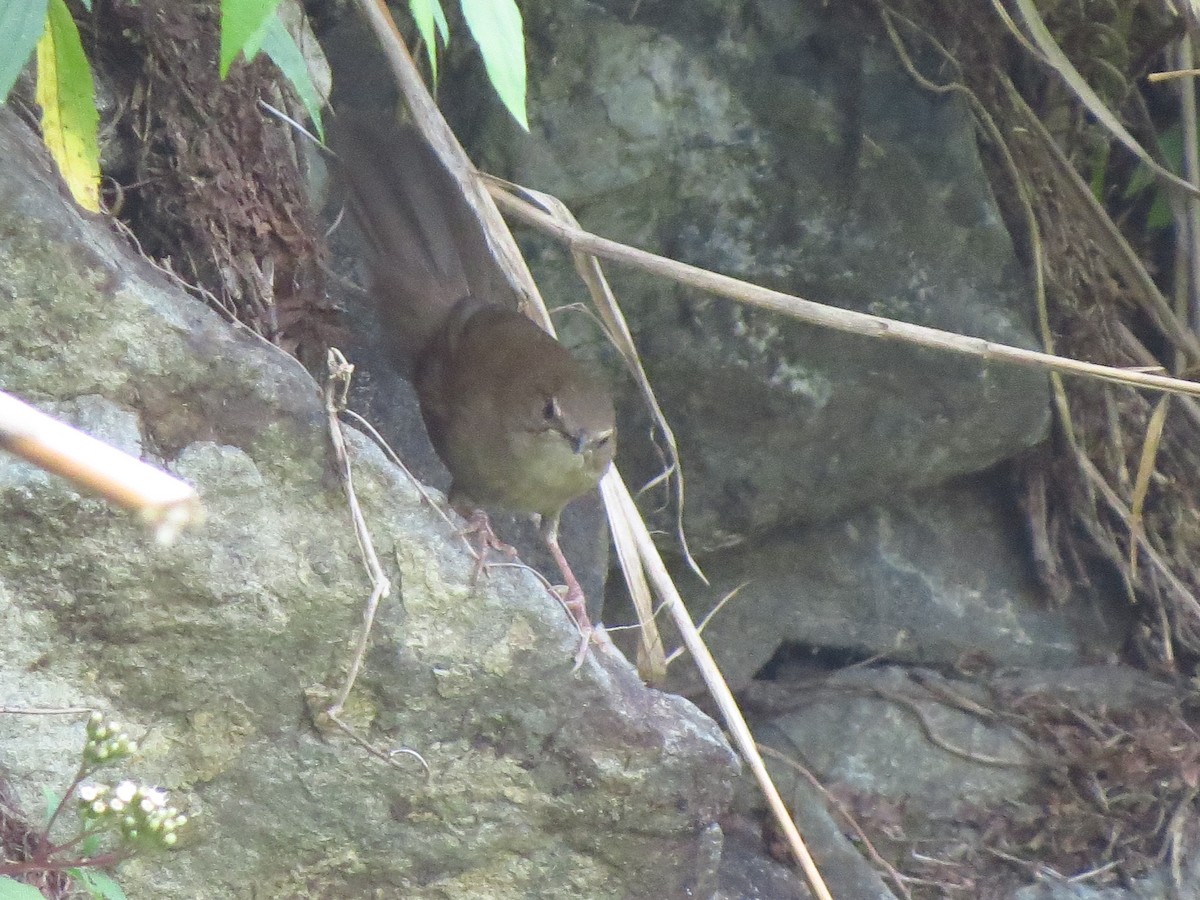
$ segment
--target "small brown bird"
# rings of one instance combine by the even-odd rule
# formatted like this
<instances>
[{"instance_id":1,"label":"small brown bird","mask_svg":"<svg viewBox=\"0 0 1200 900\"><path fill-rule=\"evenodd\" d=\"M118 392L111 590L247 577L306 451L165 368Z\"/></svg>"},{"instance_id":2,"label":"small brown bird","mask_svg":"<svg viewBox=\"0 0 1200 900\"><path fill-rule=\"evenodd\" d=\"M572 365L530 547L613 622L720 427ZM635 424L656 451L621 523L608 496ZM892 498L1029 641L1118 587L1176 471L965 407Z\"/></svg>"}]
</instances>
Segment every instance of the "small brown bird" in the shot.
<instances>
[{"instance_id":1,"label":"small brown bird","mask_svg":"<svg viewBox=\"0 0 1200 900\"><path fill-rule=\"evenodd\" d=\"M540 516L540 531L567 584L566 604L586 637L591 630L582 590L558 544L560 513L570 501L595 488L615 453L615 413L609 390L552 337L515 309L515 299L497 269L484 235L450 175L412 126L369 121L360 115L343 113L338 118L333 140L341 175L348 186L352 211L368 242L372 293L394 348L393 362L412 377L431 442L452 476L450 503L461 512L478 512L481 507L496 507Z\"/></svg>"}]
</instances>

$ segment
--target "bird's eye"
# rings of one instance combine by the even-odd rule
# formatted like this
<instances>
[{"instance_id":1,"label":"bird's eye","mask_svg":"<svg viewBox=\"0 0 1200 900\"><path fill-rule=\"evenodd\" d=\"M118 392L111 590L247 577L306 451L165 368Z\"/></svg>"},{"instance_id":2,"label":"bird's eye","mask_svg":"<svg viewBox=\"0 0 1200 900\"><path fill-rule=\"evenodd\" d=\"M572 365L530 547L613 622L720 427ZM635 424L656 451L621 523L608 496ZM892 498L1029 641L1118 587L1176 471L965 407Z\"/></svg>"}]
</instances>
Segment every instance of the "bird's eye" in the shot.
<instances>
[{"instance_id":1,"label":"bird's eye","mask_svg":"<svg viewBox=\"0 0 1200 900\"><path fill-rule=\"evenodd\" d=\"M543 417L548 421L553 421L561 418L561 412L556 398L550 396L547 400L543 409Z\"/></svg>"}]
</instances>

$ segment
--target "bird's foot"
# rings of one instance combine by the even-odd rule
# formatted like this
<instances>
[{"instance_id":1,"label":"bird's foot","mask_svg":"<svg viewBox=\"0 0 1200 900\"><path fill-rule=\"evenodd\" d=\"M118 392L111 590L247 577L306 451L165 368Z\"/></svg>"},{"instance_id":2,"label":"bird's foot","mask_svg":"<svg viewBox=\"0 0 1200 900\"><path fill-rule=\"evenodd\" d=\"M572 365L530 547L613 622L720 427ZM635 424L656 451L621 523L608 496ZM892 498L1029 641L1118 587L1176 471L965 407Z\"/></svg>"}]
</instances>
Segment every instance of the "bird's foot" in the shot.
<instances>
[{"instance_id":1,"label":"bird's foot","mask_svg":"<svg viewBox=\"0 0 1200 900\"><path fill-rule=\"evenodd\" d=\"M471 512L466 525L458 533L467 540L476 560L471 579L472 587L476 584L479 576L489 565L488 557L492 552L506 557L509 562L516 560L519 554L514 547L500 540L493 530L487 513L479 508Z\"/></svg>"},{"instance_id":2,"label":"bird's foot","mask_svg":"<svg viewBox=\"0 0 1200 900\"><path fill-rule=\"evenodd\" d=\"M556 591L556 596L563 604L579 630L580 642L574 657L573 673L581 668L589 653L590 648L594 645L600 647L611 646L611 641L603 625L593 624L587 612L585 595L571 572L571 583Z\"/></svg>"}]
</instances>

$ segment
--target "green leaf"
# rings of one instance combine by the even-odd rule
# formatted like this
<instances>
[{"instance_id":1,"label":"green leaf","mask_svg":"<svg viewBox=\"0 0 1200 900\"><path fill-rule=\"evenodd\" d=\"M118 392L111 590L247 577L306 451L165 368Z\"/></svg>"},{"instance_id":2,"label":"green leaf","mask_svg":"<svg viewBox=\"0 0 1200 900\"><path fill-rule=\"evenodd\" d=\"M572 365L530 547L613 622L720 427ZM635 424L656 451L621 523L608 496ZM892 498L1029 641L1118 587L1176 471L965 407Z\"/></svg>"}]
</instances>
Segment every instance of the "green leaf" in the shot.
<instances>
[{"instance_id":1,"label":"green leaf","mask_svg":"<svg viewBox=\"0 0 1200 900\"><path fill-rule=\"evenodd\" d=\"M280 0L221 0L220 55L220 77L225 78L234 59L261 34L267 19L273 15ZM257 52L258 44L254 43L252 52L247 52L246 57L251 60Z\"/></svg>"},{"instance_id":2,"label":"green leaf","mask_svg":"<svg viewBox=\"0 0 1200 900\"><path fill-rule=\"evenodd\" d=\"M1144 163L1139 163L1127 183L1123 193L1124 198L1131 199L1146 190L1152 190L1154 198L1146 220L1147 227L1153 229L1164 229L1174 224L1174 218L1168 199L1167 192L1159 185L1153 172ZM1157 137L1159 151L1167 167L1173 171L1179 171L1182 167L1184 148L1182 130L1178 124L1173 124Z\"/></svg>"},{"instance_id":3,"label":"green leaf","mask_svg":"<svg viewBox=\"0 0 1200 900\"><path fill-rule=\"evenodd\" d=\"M67 870L69 876L83 886L95 900L127 900L127 897L119 884L105 873L96 869L75 867Z\"/></svg>"},{"instance_id":4,"label":"green leaf","mask_svg":"<svg viewBox=\"0 0 1200 900\"><path fill-rule=\"evenodd\" d=\"M291 34L281 20L276 16L270 20L270 24L265 31L262 47L278 68L294 87L320 138L324 141L324 136L321 112L323 101L311 79L306 61Z\"/></svg>"},{"instance_id":5,"label":"green leaf","mask_svg":"<svg viewBox=\"0 0 1200 900\"><path fill-rule=\"evenodd\" d=\"M92 74L83 50L78 31L64 0L50 0L46 28L37 44L38 69L36 98L42 109L41 123L44 141L77 203L88 210L99 212L99 182L98 115L95 104Z\"/></svg>"},{"instance_id":6,"label":"green leaf","mask_svg":"<svg viewBox=\"0 0 1200 900\"><path fill-rule=\"evenodd\" d=\"M1174 171L1178 171L1182 168L1183 150L1182 130L1178 124L1173 124L1157 137L1159 151L1167 167ZM1139 163L1123 192L1125 198L1131 198L1156 183L1155 176L1144 163Z\"/></svg>"},{"instance_id":7,"label":"green leaf","mask_svg":"<svg viewBox=\"0 0 1200 900\"><path fill-rule=\"evenodd\" d=\"M6 876L0 876L0 900L45 900L44 895L38 890L29 885L19 882Z\"/></svg>"},{"instance_id":8,"label":"green leaf","mask_svg":"<svg viewBox=\"0 0 1200 900\"><path fill-rule=\"evenodd\" d=\"M37 44L45 26L48 0L0 0L0 33L5 39L0 40L0 104L5 101L16 80Z\"/></svg>"},{"instance_id":9,"label":"green leaf","mask_svg":"<svg viewBox=\"0 0 1200 900\"><path fill-rule=\"evenodd\" d=\"M1126 199L1132 198L1137 194L1149 187L1154 183L1154 179L1149 169L1140 163L1133 173L1124 190L1123 194Z\"/></svg>"},{"instance_id":10,"label":"green leaf","mask_svg":"<svg viewBox=\"0 0 1200 900\"><path fill-rule=\"evenodd\" d=\"M1174 217L1164 193L1160 191L1156 197L1147 215L1146 226L1151 229L1165 229L1174 224Z\"/></svg>"},{"instance_id":11,"label":"green leaf","mask_svg":"<svg viewBox=\"0 0 1200 900\"><path fill-rule=\"evenodd\" d=\"M443 46L449 42L449 27L439 0L409 0L410 11L426 49L429 60L434 83L437 83L437 45L435 30L441 35Z\"/></svg>"},{"instance_id":12,"label":"green leaf","mask_svg":"<svg viewBox=\"0 0 1200 900\"><path fill-rule=\"evenodd\" d=\"M526 108L526 68L521 14L513 0L461 0L462 11L468 27L479 46L489 78L505 106L524 129L528 131Z\"/></svg>"},{"instance_id":13,"label":"green leaf","mask_svg":"<svg viewBox=\"0 0 1200 900\"><path fill-rule=\"evenodd\" d=\"M247 62L251 62L255 59L262 48L273 22L279 20L276 14L265 19L260 25L246 40L241 48L243 57Z\"/></svg>"}]
</instances>

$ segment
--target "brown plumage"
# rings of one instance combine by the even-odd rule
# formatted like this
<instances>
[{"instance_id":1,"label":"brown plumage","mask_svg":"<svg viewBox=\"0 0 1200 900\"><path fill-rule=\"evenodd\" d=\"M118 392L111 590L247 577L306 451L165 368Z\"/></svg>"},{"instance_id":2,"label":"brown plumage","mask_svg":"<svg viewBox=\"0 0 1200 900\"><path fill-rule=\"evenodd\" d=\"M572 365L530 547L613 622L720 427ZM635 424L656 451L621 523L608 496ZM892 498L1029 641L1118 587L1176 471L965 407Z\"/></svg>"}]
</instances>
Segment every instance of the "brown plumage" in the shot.
<instances>
[{"instance_id":1,"label":"brown plumage","mask_svg":"<svg viewBox=\"0 0 1200 900\"><path fill-rule=\"evenodd\" d=\"M451 502L460 509L490 506L542 516L542 533L568 584L568 601L581 625L588 628L581 591L557 544L558 518L567 503L595 487L615 453L615 416L610 392L557 341L514 308L515 303L492 258L484 236L451 177L412 126L382 124L344 113L337 120L333 138L340 177L348 187L352 210L368 242L371 291L393 347L395 364L411 375L431 441L452 476Z\"/></svg>"}]
</instances>

